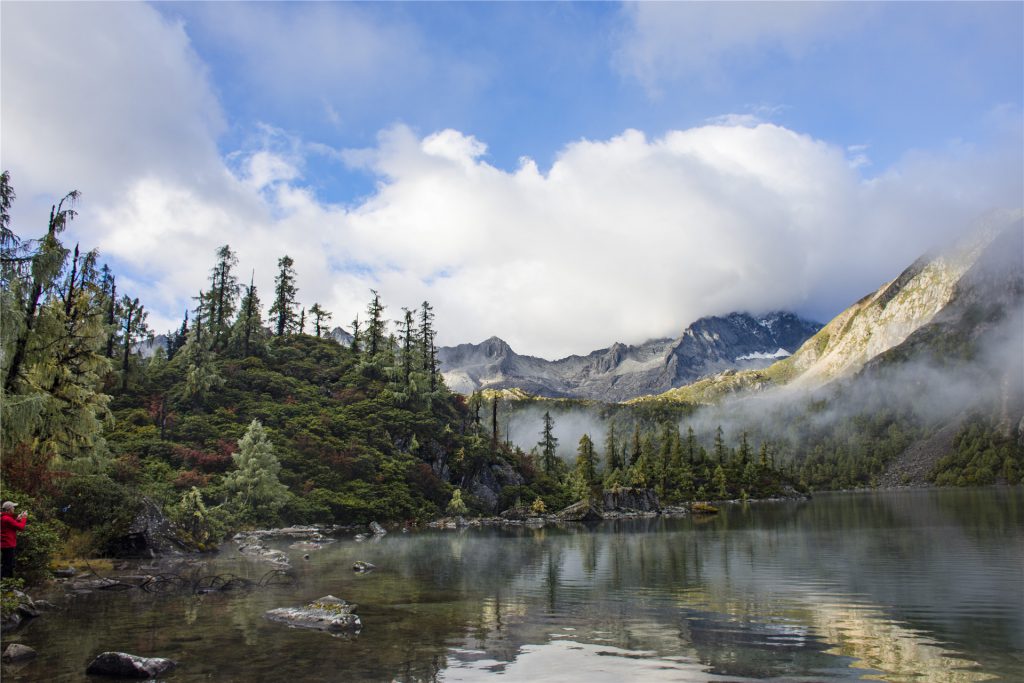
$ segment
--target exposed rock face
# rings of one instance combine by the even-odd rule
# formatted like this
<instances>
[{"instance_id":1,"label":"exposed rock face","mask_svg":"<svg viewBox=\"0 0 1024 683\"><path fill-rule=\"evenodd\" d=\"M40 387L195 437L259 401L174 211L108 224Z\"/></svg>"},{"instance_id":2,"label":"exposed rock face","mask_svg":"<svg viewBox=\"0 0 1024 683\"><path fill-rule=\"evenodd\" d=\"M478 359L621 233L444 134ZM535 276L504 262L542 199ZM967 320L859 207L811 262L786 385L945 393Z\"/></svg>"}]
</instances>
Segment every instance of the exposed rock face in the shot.
<instances>
[{"instance_id":1,"label":"exposed rock face","mask_svg":"<svg viewBox=\"0 0 1024 683\"><path fill-rule=\"evenodd\" d=\"M517 388L540 396L584 398L617 401L664 391L726 369L762 367L793 352L822 326L786 312L775 312L759 318L743 313L735 313L722 317L707 317L694 322L677 339L656 339L634 347L618 343L585 356L572 356L554 361L516 354L501 338L493 337L479 344L467 344L439 349L439 357L446 382L455 391L470 393L481 388L498 389Z\"/></svg>"},{"instance_id":2,"label":"exposed rock face","mask_svg":"<svg viewBox=\"0 0 1024 683\"><path fill-rule=\"evenodd\" d=\"M618 488L603 491L603 505L604 511L628 511L657 512L662 508L655 492L651 489L631 488Z\"/></svg>"},{"instance_id":3,"label":"exposed rock face","mask_svg":"<svg viewBox=\"0 0 1024 683\"><path fill-rule=\"evenodd\" d=\"M174 667L176 663L170 659L158 658L146 658L122 652L104 652L97 656L87 668L86 673L90 675L102 675L116 677L141 678L151 678L161 675Z\"/></svg>"},{"instance_id":4,"label":"exposed rock face","mask_svg":"<svg viewBox=\"0 0 1024 683\"><path fill-rule=\"evenodd\" d=\"M280 608L268 611L265 616L272 621L286 624L294 627L307 628L335 633L358 633L362 627L360 618L353 613L356 605L334 596L329 595L320 598L303 607L293 608Z\"/></svg>"},{"instance_id":5,"label":"exposed rock face","mask_svg":"<svg viewBox=\"0 0 1024 683\"><path fill-rule=\"evenodd\" d=\"M521 486L525 481L519 473L508 463L501 462L483 468L472 477L467 485L469 493L481 501L490 512L496 512L498 508L500 492L506 486Z\"/></svg>"},{"instance_id":6,"label":"exposed rock face","mask_svg":"<svg viewBox=\"0 0 1024 683\"><path fill-rule=\"evenodd\" d=\"M159 505L145 497L126 534L112 543L115 556L122 557L152 557L199 551L195 545L184 540L180 532L164 515Z\"/></svg>"}]
</instances>

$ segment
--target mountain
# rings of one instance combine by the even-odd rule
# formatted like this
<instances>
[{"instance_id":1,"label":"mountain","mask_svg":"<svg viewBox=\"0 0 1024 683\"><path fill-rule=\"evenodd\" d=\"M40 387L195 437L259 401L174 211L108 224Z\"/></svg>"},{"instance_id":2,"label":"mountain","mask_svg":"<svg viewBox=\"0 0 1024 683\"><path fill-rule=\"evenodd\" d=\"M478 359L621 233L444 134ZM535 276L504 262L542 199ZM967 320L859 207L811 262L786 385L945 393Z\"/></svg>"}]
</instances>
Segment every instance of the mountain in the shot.
<instances>
[{"instance_id":1,"label":"mountain","mask_svg":"<svg viewBox=\"0 0 1024 683\"><path fill-rule=\"evenodd\" d=\"M702 318L691 325L676 339L655 339L636 346L617 343L584 356L574 355L554 361L518 354L503 340L493 336L481 343L439 348L438 355L447 385L454 391L467 394L480 389L520 389L539 396L621 401L678 387L702 377L727 369L760 368L790 354L822 326L787 312L774 312L760 317L740 313Z\"/></svg>"},{"instance_id":2,"label":"mountain","mask_svg":"<svg viewBox=\"0 0 1024 683\"><path fill-rule=\"evenodd\" d=\"M811 390L841 379L854 377L866 367L877 369L898 358L947 357L952 346L971 348L981 341L985 327L980 321L1006 318L1021 306L1024 219L1021 211L993 213L976 226L967 236L944 251L923 256L894 279L850 306L811 337L791 356L762 369L743 371L730 370L643 400L675 400L709 404L726 397L782 386Z\"/></svg>"}]
</instances>

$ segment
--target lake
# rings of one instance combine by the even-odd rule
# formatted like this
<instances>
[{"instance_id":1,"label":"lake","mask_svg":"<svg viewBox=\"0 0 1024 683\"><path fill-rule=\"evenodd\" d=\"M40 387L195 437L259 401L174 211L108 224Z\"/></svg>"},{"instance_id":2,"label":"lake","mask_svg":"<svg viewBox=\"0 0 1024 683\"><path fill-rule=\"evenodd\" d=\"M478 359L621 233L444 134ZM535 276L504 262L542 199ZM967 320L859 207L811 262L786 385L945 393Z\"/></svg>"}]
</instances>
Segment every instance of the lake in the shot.
<instances>
[{"instance_id":1,"label":"lake","mask_svg":"<svg viewBox=\"0 0 1024 683\"><path fill-rule=\"evenodd\" d=\"M413 531L359 543L346 536L318 551L291 550L287 541L269 543L290 555L296 583L244 592L154 594L138 590L77 596L4 639L38 648L41 656L25 665L3 667L4 681L86 681L85 666L101 650L119 650L180 661L166 681L482 681L486 680L613 681L843 681L854 680L931 681L1024 680L1024 488L957 489L822 494L812 500L726 505L719 516L610 521L591 526ZM351 639L291 628L266 620L265 610L303 604L328 593L357 603L364 630ZM203 574L232 573L258 580L271 566L240 556L231 544L193 569ZM376 564L375 572L356 575L350 568L357 559Z\"/></svg>"}]
</instances>

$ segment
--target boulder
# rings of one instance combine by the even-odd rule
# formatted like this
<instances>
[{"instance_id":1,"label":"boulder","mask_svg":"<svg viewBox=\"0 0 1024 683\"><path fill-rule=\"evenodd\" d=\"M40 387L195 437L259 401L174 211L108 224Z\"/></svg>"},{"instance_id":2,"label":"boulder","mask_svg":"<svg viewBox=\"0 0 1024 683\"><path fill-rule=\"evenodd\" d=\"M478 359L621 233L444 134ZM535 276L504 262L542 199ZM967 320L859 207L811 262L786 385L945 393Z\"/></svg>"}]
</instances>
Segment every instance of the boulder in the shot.
<instances>
[{"instance_id":1,"label":"boulder","mask_svg":"<svg viewBox=\"0 0 1024 683\"><path fill-rule=\"evenodd\" d=\"M383 528L380 524L375 521L372 521L369 526L373 534L377 536L382 536L387 534L387 530Z\"/></svg>"},{"instance_id":2,"label":"boulder","mask_svg":"<svg viewBox=\"0 0 1024 683\"><path fill-rule=\"evenodd\" d=\"M556 518L562 521L581 522L599 521L603 519L603 514L588 500L582 500L564 509L556 515Z\"/></svg>"},{"instance_id":3,"label":"boulder","mask_svg":"<svg viewBox=\"0 0 1024 683\"><path fill-rule=\"evenodd\" d=\"M362 561L356 561L353 565L353 571L361 573L369 572L375 570L376 566L370 563Z\"/></svg>"},{"instance_id":4,"label":"boulder","mask_svg":"<svg viewBox=\"0 0 1024 683\"><path fill-rule=\"evenodd\" d=\"M18 643L11 643L4 651L1 658L5 662L14 662L26 660L37 656L36 650L28 646Z\"/></svg>"},{"instance_id":5,"label":"boulder","mask_svg":"<svg viewBox=\"0 0 1024 683\"><path fill-rule=\"evenodd\" d=\"M121 652L108 652L100 653L87 667L86 673L90 675L101 675L117 677L146 678L153 678L171 670L176 664L173 660L161 658L147 658Z\"/></svg>"},{"instance_id":6,"label":"boulder","mask_svg":"<svg viewBox=\"0 0 1024 683\"><path fill-rule=\"evenodd\" d=\"M326 595L302 607L292 608L280 608L268 611L265 616L272 621L300 628L307 628L335 633L358 633L362 627L360 618L352 612L358 606L331 595Z\"/></svg>"}]
</instances>

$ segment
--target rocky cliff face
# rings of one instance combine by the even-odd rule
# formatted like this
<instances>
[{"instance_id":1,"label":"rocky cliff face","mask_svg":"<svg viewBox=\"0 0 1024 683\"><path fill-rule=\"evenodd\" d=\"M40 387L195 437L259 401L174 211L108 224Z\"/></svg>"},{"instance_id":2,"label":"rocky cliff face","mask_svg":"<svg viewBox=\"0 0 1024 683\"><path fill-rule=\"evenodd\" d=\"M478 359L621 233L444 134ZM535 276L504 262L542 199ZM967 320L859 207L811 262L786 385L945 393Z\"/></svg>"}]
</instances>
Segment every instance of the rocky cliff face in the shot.
<instances>
[{"instance_id":1,"label":"rocky cliff face","mask_svg":"<svg viewBox=\"0 0 1024 683\"><path fill-rule=\"evenodd\" d=\"M820 328L819 324L804 320L791 313L776 312L760 317L737 312L723 317L706 317L695 322L677 338L652 340L635 347L619 343L583 356L572 356L554 361L516 354L501 338L493 337L479 344L467 344L439 349L439 357L446 382L453 391L468 393L481 389L521 389L540 396L584 398L611 401L620 401L681 386L704 376L727 369L764 367L779 358L788 356Z\"/></svg>"}]
</instances>

